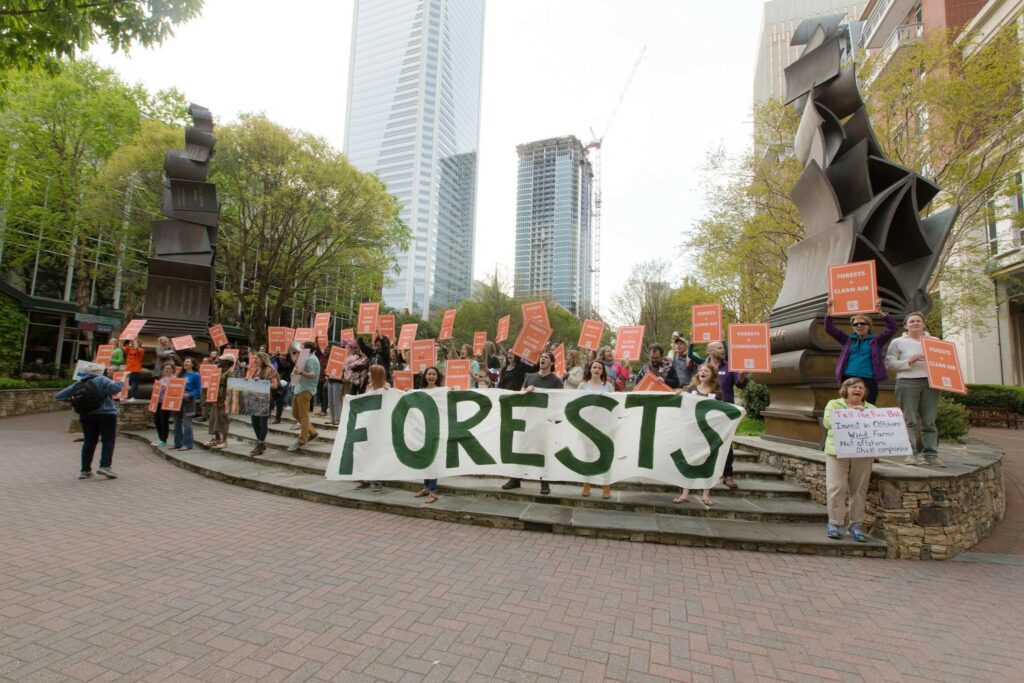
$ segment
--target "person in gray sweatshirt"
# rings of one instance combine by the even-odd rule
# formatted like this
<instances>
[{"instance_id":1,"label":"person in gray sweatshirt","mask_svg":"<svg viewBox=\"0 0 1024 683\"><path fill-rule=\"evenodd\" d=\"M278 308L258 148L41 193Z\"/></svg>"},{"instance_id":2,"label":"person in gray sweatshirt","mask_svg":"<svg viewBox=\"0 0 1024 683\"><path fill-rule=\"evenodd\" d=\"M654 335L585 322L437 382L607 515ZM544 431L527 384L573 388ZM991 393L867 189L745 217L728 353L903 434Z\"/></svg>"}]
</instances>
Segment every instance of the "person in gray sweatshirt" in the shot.
<instances>
[{"instance_id":1,"label":"person in gray sweatshirt","mask_svg":"<svg viewBox=\"0 0 1024 683\"><path fill-rule=\"evenodd\" d=\"M896 376L895 391L900 409L903 413L913 453L903 461L909 465L927 465L941 467L946 466L938 457L938 435L936 423L939 397L939 392L929 386L922 341L927 334L924 316L919 312L910 312L903 321L907 332L890 343L885 358L886 368ZM921 435L921 442L918 446L918 431Z\"/></svg>"}]
</instances>

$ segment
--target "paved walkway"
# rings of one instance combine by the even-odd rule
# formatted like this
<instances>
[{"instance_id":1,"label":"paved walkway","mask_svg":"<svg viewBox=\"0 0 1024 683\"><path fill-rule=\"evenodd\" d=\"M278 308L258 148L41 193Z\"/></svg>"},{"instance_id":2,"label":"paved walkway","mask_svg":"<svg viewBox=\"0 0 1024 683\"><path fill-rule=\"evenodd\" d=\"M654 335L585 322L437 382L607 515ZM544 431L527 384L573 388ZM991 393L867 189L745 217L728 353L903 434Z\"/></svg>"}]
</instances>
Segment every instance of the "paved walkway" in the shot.
<instances>
[{"instance_id":1,"label":"paved walkway","mask_svg":"<svg viewBox=\"0 0 1024 683\"><path fill-rule=\"evenodd\" d=\"M985 539L973 549L973 553L994 553L1024 555L1024 430L1015 430L996 428L973 428L970 432L969 436L994 444L1004 451L1003 471L1007 502L1006 516L989 537Z\"/></svg>"},{"instance_id":2,"label":"paved walkway","mask_svg":"<svg viewBox=\"0 0 1024 683\"><path fill-rule=\"evenodd\" d=\"M1019 680L1024 664L1024 567L998 564L844 559L658 546L467 526L339 508L272 496L198 477L154 457L144 445L123 439L115 456L116 481L77 481L77 446L65 432L68 413L0 420L0 544L0 680L239 680L532 681L661 680L916 681Z\"/></svg>"}]
</instances>

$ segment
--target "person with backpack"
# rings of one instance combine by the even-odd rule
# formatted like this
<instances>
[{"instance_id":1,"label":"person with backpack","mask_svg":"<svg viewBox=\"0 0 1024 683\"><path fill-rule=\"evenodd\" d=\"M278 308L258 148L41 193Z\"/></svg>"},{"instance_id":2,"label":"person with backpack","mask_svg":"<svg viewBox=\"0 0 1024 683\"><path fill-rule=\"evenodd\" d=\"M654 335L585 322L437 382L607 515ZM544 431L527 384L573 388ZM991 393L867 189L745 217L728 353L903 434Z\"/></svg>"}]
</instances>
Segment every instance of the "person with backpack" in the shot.
<instances>
[{"instance_id":1,"label":"person with backpack","mask_svg":"<svg viewBox=\"0 0 1024 683\"><path fill-rule=\"evenodd\" d=\"M81 463L79 479L88 479L93 476L92 464L97 444L102 442L100 464L97 473L109 479L118 478L111 468L117 429L118 408L112 397L122 391L124 383L112 381L105 376L103 365L93 364L87 368L87 374L77 382L63 389L54 396L56 400L70 403L78 415L84 435L81 451Z\"/></svg>"}]
</instances>

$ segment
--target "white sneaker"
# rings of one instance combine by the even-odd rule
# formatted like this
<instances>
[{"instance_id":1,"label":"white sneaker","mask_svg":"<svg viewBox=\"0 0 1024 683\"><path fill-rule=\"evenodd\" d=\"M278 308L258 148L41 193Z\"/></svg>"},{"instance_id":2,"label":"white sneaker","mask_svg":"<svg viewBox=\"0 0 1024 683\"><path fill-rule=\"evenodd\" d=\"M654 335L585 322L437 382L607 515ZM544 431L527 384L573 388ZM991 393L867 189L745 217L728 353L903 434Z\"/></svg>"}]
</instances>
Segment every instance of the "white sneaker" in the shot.
<instances>
[{"instance_id":1,"label":"white sneaker","mask_svg":"<svg viewBox=\"0 0 1024 683\"><path fill-rule=\"evenodd\" d=\"M918 459L915 455L908 455L903 462L907 465L917 465L924 464L922 460Z\"/></svg>"},{"instance_id":2,"label":"white sneaker","mask_svg":"<svg viewBox=\"0 0 1024 683\"><path fill-rule=\"evenodd\" d=\"M295 452L299 450L304 444L298 441L297 440L287 448L287 452Z\"/></svg>"}]
</instances>

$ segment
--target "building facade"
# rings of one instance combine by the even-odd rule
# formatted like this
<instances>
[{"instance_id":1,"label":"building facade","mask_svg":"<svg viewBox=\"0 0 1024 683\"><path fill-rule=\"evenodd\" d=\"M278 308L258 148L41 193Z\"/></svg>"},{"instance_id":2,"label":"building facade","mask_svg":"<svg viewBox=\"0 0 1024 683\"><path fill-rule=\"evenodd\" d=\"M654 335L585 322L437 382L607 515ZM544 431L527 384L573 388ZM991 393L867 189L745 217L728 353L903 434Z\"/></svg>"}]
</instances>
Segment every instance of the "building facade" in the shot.
<instances>
[{"instance_id":1,"label":"building facade","mask_svg":"<svg viewBox=\"0 0 1024 683\"><path fill-rule=\"evenodd\" d=\"M518 158L518 177L514 292L516 297L551 297L567 310L578 316L590 316L593 308L592 292L593 272L592 199L593 171L584 146L574 135L537 141L517 146Z\"/></svg>"},{"instance_id":2,"label":"building facade","mask_svg":"<svg viewBox=\"0 0 1024 683\"><path fill-rule=\"evenodd\" d=\"M401 217L413 234L409 250L397 255L400 271L382 291L385 305L427 317L432 307L449 307L469 296L472 280L475 225L475 202L485 0L355 0L344 149L350 161L361 171L376 173L403 205Z\"/></svg>"}]
</instances>

